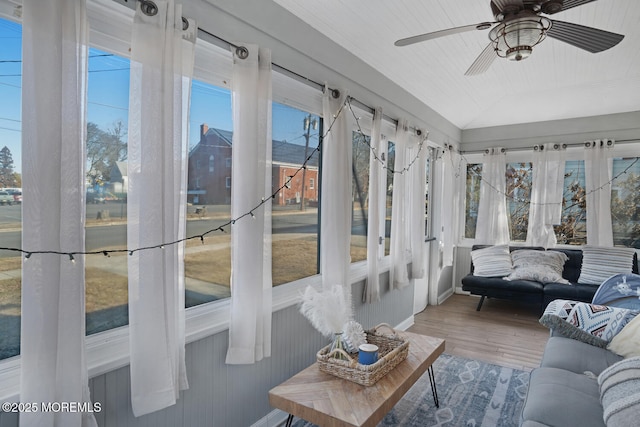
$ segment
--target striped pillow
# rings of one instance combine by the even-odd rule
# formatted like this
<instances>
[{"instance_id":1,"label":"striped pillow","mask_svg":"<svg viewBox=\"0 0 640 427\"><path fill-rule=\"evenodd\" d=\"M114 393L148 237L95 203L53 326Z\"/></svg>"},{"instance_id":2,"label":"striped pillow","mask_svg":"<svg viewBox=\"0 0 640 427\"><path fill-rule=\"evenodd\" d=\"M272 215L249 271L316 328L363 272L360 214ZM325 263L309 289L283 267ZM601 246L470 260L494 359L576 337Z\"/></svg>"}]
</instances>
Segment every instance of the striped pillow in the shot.
<instances>
[{"instance_id":1,"label":"striped pillow","mask_svg":"<svg viewBox=\"0 0 640 427\"><path fill-rule=\"evenodd\" d=\"M489 277L501 277L508 276L512 271L512 265L511 256L507 245L498 245L480 249L478 249L471 251L471 255L474 268L473 274L476 276Z\"/></svg>"},{"instance_id":2,"label":"striped pillow","mask_svg":"<svg viewBox=\"0 0 640 427\"><path fill-rule=\"evenodd\" d=\"M598 382L600 393L600 398L603 408L603 419L607 427L622 427L638 425L638 415L640 412L640 357L632 357L620 361L612 365L603 371L598 377Z\"/></svg>"},{"instance_id":3,"label":"striped pillow","mask_svg":"<svg viewBox=\"0 0 640 427\"><path fill-rule=\"evenodd\" d=\"M607 279L613 275L621 273L626 274L632 273L633 263L633 258L636 250L632 248L608 247L588 246L583 246L583 258L581 272L577 283L583 284L600 285Z\"/></svg>"}]
</instances>

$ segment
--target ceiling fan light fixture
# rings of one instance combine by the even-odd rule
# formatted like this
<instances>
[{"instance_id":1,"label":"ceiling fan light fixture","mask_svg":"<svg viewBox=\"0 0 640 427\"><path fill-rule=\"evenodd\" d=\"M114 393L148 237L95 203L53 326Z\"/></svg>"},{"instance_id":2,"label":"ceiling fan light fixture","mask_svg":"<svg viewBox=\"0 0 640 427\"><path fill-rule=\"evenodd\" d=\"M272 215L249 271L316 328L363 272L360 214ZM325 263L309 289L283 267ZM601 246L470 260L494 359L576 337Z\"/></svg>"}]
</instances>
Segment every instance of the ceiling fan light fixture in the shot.
<instances>
[{"instance_id":1,"label":"ceiling fan light fixture","mask_svg":"<svg viewBox=\"0 0 640 427\"><path fill-rule=\"evenodd\" d=\"M492 29L489 34L489 37L493 43L495 51L498 56L506 58L510 60L519 61L530 56L535 46L545 39L547 31L551 28L552 22L547 18L532 14L529 16L520 17L503 22Z\"/></svg>"}]
</instances>

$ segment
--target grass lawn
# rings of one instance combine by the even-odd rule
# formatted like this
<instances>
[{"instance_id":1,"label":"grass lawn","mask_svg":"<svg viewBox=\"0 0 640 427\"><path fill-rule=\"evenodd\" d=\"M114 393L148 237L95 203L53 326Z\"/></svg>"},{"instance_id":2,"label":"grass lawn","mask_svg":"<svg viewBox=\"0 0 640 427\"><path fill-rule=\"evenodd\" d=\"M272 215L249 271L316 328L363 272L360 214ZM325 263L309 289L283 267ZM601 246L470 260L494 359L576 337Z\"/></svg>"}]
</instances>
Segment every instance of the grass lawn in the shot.
<instances>
[{"instance_id":1,"label":"grass lawn","mask_svg":"<svg viewBox=\"0 0 640 427\"><path fill-rule=\"evenodd\" d=\"M128 281L125 275L94 266L88 266L85 271L86 291L87 333L91 334L128 324ZM317 238L313 235L274 240L272 244L272 265L274 286L317 274ZM208 283L229 287L231 271L231 263L230 236L213 236L206 239L207 245L196 251L189 251L185 257L185 269L187 277ZM10 357L19 353L21 299L21 278L0 275L0 359ZM366 258L366 244L363 239L352 241L351 254L352 262ZM21 269L22 257L3 258L0 264L0 272ZM202 246L200 242L190 241L188 247ZM113 255L113 261L122 262L118 258L127 255Z\"/></svg>"}]
</instances>

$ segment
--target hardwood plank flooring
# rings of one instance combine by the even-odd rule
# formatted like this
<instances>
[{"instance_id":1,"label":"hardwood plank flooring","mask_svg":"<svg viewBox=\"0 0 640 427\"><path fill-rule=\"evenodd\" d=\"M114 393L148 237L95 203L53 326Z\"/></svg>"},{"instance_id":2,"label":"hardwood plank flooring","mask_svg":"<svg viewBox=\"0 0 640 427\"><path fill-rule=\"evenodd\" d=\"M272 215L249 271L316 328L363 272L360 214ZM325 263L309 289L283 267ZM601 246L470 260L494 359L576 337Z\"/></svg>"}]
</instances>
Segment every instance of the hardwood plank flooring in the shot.
<instances>
[{"instance_id":1,"label":"hardwood plank flooring","mask_svg":"<svg viewBox=\"0 0 640 427\"><path fill-rule=\"evenodd\" d=\"M499 365L529 371L539 365L546 342L549 336L549 330L537 322L541 314L538 306L497 299L486 299L480 312L475 309L480 298L473 296L455 294L438 306L429 306L422 312L415 316L415 323L408 331L446 339L445 353L480 360Z\"/></svg>"}]
</instances>

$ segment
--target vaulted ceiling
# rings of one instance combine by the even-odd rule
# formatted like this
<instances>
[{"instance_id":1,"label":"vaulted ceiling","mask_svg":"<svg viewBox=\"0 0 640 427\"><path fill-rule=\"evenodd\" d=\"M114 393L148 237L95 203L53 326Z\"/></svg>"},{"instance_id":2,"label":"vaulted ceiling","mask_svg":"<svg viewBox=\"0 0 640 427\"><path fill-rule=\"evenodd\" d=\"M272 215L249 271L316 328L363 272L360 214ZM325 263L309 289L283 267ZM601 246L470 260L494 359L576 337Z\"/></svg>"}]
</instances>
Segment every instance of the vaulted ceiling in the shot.
<instances>
[{"instance_id":1,"label":"vaulted ceiling","mask_svg":"<svg viewBox=\"0 0 640 427\"><path fill-rule=\"evenodd\" d=\"M640 111L640 0L598 0L554 14L551 18L623 34L625 38L611 49L594 54L549 37L536 47L528 59L518 62L497 58L484 74L465 77L465 72L489 42L488 31L474 31L452 35L404 47L394 47L395 40L419 34L494 20L488 0L273 0L280 5L349 51L418 98L461 129L468 129L636 111Z\"/></svg>"}]
</instances>

